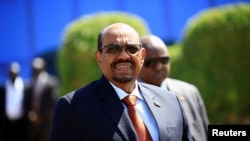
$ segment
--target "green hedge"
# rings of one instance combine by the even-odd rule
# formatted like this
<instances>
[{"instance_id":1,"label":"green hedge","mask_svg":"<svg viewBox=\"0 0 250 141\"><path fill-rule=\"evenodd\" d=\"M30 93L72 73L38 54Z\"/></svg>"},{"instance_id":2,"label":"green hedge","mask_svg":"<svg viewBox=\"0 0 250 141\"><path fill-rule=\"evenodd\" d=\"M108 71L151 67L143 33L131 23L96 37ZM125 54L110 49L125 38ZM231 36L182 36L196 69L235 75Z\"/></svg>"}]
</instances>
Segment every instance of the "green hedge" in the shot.
<instances>
[{"instance_id":1,"label":"green hedge","mask_svg":"<svg viewBox=\"0 0 250 141\"><path fill-rule=\"evenodd\" d=\"M250 123L250 103L250 78L249 80L250 65L250 5L246 3L237 3L235 4L230 4L205 10L197 14L196 16L189 20L185 33L181 46L178 50L180 50L176 58L180 58L173 62L172 63L172 68L171 75L189 82L196 84L200 90L205 103L206 104L209 117L211 123Z\"/></svg>"},{"instance_id":2,"label":"green hedge","mask_svg":"<svg viewBox=\"0 0 250 141\"><path fill-rule=\"evenodd\" d=\"M63 35L63 41L58 53L58 67L59 77L61 81L61 89L62 95L72 90L80 87L94 80L99 79L101 72L98 66L94 57L94 53L97 48L97 38L99 33L103 28L112 23L119 22L127 23L136 29L140 35L144 35L150 32L148 27L145 21L141 17L129 13L117 12L101 12L99 13L95 13L87 15L83 15L83 16L73 21L66 26Z\"/></svg>"}]
</instances>

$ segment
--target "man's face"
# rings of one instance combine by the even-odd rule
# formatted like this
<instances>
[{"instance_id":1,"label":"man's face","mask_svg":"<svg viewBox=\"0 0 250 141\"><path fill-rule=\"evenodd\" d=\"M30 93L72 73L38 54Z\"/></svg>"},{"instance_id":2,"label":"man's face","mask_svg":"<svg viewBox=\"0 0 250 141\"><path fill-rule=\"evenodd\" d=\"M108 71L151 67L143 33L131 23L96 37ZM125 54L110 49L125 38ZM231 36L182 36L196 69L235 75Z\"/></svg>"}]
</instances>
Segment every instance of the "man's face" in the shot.
<instances>
[{"instance_id":1,"label":"man's face","mask_svg":"<svg viewBox=\"0 0 250 141\"><path fill-rule=\"evenodd\" d=\"M96 59L98 62L100 68L107 79L117 86L131 82L134 82L139 74L144 61L145 53L145 49L142 49L141 46L139 37L137 33L130 29L126 29L114 28L103 33L102 39L102 45L101 50L96 52Z\"/></svg>"},{"instance_id":2,"label":"man's face","mask_svg":"<svg viewBox=\"0 0 250 141\"><path fill-rule=\"evenodd\" d=\"M140 77L144 82L158 86L160 86L163 80L168 76L170 72L170 68L169 57L168 53L165 49L159 48L153 48L148 50L147 49L147 54L144 63L144 65L141 71L140 76Z\"/></svg>"}]
</instances>

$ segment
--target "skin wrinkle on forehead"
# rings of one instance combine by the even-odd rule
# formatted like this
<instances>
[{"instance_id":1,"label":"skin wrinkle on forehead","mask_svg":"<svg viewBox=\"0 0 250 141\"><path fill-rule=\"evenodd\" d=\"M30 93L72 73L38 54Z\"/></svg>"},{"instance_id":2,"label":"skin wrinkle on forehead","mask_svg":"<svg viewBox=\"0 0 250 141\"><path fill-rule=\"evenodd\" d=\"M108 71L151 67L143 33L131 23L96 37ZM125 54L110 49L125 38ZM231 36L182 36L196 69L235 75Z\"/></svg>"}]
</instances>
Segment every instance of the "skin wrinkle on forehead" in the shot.
<instances>
[{"instance_id":1,"label":"skin wrinkle on forehead","mask_svg":"<svg viewBox=\"0 0 250 141\"><path fill-rule=\"evenodd\" d=\"M141 44L137 42L139 41L134 40L137 39L133 36L130 35L132 34L122 34L124 33L120 34L114 33L112 35L112 33L110 34L105 34L106 37L103 38L109 38L109 36L111 40L112 39L110 43L110 39L109 41L108 39L109 43L105 43L108 41L103 41L103 46L104 46L111 43L116 43L122 46L126 45L127 44Z\"/></svg>"},{"instance_id":2,"label":"skin wrinkle on forehead","mask_svg":"<svg viewBox=\"0 0 250 141\"><path fill-rule=\"evenodd\" d=\"M168 53L162 48L157 48L153 49L149 49L146 51L148 51L147 54L147 58L146 56L147 59L156 58L168 56Z\"/></svg>"}]
</instances>

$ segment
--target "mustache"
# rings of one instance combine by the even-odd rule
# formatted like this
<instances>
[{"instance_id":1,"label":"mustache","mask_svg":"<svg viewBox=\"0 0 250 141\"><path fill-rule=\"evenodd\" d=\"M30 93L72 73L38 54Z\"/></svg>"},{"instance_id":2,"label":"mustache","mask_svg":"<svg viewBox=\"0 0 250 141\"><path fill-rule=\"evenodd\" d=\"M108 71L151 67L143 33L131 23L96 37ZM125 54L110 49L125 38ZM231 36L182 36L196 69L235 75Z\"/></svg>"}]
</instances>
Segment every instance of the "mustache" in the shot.
<instances>
[{"instance_id":1,"label":"mustache","mask_svg":"<svg viewBox=\"0 0 250 141\"><path fill-rule=\"evenodd\" d=\"M159 74L165 76L166 74L166 72L164 71L158 71L156 72L152 72L151 76L152 74L152 76L159 75Z\"/></svg>"},{"instance_id":2,"label":"mustache","mask_svg":"<svg viewBox=\"0 0 250 141\"><path fill-rule=\"evenodd\" d=\"M131 63L133 67L134 65L135 67L135 63L129 59L125 60L122 60L120 59L116 61L111 64L111 67L114 67L116 64L121 63Z\"/></svg>"}]
</instances>

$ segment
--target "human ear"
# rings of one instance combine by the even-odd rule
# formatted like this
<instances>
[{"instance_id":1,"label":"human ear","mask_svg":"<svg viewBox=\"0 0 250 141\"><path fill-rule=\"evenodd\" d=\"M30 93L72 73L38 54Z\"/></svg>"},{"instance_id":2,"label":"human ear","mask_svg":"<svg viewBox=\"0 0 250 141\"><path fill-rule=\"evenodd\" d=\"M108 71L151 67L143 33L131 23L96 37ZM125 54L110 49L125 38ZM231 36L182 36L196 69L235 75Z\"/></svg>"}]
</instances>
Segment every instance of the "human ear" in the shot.
<instances>
[{"instance_id":1,"label":"human ear","mask_svg":"<svg viewBox=\"0 0 250 141\"><path fill-rule=\"evenodd\" d=\"M140 55L141 53L141 62L143 65L144 61L144 60L146 56L146 49L145 48L141 48Z\"/></svg>"},{"instance_id":2,"label":"human ear","mask_svg":"<svg viewBox=\"0 0 250 141\"><path fill-rule=\"evenodd\" d=\"M101 56L101 55L100 51L96 51L95 54L95 58L99 66L100 66L101 62L101 58L100 60Z\"/></svg>"}]
</instances>

